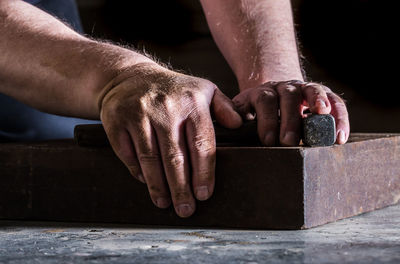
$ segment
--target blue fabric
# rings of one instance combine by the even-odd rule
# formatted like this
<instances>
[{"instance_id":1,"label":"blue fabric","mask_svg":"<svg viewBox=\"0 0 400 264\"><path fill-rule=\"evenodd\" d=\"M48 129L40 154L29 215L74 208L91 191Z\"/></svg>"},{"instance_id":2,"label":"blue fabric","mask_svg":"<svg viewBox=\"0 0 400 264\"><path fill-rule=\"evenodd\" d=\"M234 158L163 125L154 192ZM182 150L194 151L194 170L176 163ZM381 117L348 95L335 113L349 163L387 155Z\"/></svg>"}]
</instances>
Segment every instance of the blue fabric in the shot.
<instances>
[{"instance_id":1,"label":"blue fabric","mask_svg":"<svg viewBox=\"0 0 400 264\"><path fill-rule=\"evenodd\" d=\"M72 26L75 30L82 33L83 31L80 19L75 0L28 0L31 1L36 1L35 6L47 12L66 22Z\"/></svg>"},{"instance_id":2,"label":"blue fabric","mask_svg":"<svg viewBox=\"0 0 400 264\"><path fill-rule=\"evenodd\" d=\"M42 0L25 0L25 2L27 2L33 5L34 5L40 2Z\"/></svg>"},{"instance_id":3,"label":"blue fabric","mask_svg":"<svg viewBox=\"0 0 400 264\"><path fill-rule=\"evenodd\" d=\"M41 112L5 95L0 93L0 142L19 141L30 141L73 137L73 129L76 124L91 123L98 123L98 121L93 121L74 118L62 117ZM26 2L33 4L47 12L70 24L76 30L82 33L82 28L75 1L73 0L26 0Z\"/></svg>"}]
</instances>

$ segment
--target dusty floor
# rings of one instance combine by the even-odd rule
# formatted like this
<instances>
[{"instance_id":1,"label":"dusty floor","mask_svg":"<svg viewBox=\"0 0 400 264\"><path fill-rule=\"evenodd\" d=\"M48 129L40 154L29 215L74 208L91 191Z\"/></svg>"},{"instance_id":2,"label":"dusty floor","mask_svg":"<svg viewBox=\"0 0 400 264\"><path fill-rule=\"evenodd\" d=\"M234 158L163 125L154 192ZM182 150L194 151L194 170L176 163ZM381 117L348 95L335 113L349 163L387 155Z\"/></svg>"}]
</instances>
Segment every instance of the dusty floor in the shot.
<instances>
[{"instance_id":1,"label":"dusty floor","mask_svg":"<svg viewBox=\"0 0 400 264\"><path fill-rule=\"evenodd\" d=\"M0 263L111 263L209 263L213 262L224 263L384 263L400 263L400 204L388 208L304 231L260 231L201 229L188 229L103 225L95 224L74 224L0 221Z\"/></svg>"}]
</instances>

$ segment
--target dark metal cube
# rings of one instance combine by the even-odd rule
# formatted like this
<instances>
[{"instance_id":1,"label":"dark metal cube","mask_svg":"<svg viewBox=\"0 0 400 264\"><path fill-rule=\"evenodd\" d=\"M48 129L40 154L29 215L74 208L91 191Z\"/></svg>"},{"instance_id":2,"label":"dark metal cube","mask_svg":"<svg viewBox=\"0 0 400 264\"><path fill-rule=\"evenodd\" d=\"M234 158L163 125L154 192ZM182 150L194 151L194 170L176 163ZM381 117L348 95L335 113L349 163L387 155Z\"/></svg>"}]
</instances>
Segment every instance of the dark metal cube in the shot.
<instances>
[{"instance_id":1,"label":"dark metal cube","mask_svg":"<svg viewBox=\"0 0 400 264\"><path fill-rule=\"evenodd\" d=\"M335 121L333 116L328 114L322 115L312 114L303 119L303 143L308 146L330 146L334 144L336 140L336 136Z\"/></svg>"}]
</instances>

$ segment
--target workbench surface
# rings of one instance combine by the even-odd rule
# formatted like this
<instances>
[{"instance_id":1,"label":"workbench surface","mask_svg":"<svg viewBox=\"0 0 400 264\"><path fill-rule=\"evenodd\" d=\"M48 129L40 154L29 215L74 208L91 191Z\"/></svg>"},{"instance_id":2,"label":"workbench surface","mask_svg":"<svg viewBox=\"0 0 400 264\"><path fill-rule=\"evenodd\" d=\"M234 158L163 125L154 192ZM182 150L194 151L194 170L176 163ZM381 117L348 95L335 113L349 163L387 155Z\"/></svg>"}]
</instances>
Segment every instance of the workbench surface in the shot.
<instances>
[{"instance_id":1,"label":"workbench surface","mask_svg":"<svg viewBox=\"0 0 400 264\"><path fill-rule=\"evenodd\" d=\"M151 227L120 225L79 224L46 222L16 222L0 221L0 263L108 263L112 262L125 263L267 263L400 263L400 204L308 230L290 231L258 231L207 229Z\"/></svg>"}]
</instances>

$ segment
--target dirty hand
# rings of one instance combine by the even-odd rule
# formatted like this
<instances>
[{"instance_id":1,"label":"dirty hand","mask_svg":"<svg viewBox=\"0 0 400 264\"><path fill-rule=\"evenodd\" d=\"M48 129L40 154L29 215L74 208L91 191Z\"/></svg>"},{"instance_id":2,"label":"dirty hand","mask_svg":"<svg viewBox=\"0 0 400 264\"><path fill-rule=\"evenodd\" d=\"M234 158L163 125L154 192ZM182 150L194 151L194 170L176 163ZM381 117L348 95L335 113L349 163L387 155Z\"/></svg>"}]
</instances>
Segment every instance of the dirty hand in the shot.
<instances>
[{"instance_id":1,"label":"dirty hand","mask_svg":"<svg viewBox=\"0 0 400 264\"><path fill-rule=\"evenodd\" d=\"M257 87L244 90L233 98L234 105L245 120L249 120L257 118L258 134L262 143L268 146L276 145L279 139L280 144L284 146L295 146L299 144L301 133L301 119L303 115L303 111L308 108L312 113L319 114L332 114L336 122L337 138L336 143L343 144L348 140L350 130L348 114L344 101L327 87L318 83L304 82L295 80L293 81L269 82Z\"/></svg>"},{"instance_id":2,"label":"dirty hand","mask_svg":"<svg viewBox=\"0 0 400 264\"><path fill-rule=\"evenodd\" d=\"M232 103L212 82L198 78L171 71L154 63L143 63L117 77L104 89L103 96L99 96L100 115L106 132L113 149L135 178L146 183L153 203L160 208L167 208L171 203L171 198L177 214L182 217L189 217L195 210L195 197L199 200L207 200L211 195L214 188L214 178L216 147L213 125L210 113L210 108L219 124L229 128L235 128L240 126L242 121L240 115L234 111Z\"/></svg>"}]
</instances>

